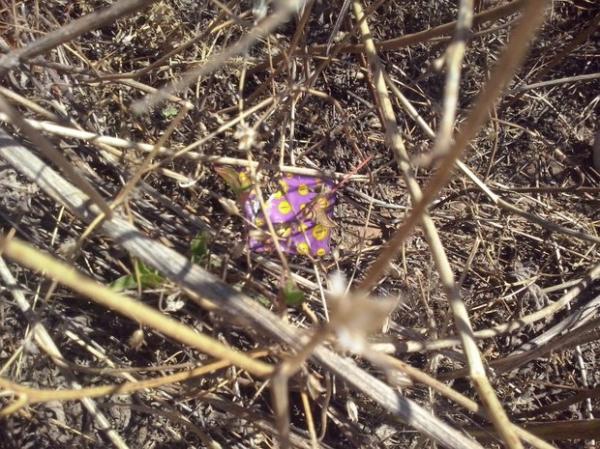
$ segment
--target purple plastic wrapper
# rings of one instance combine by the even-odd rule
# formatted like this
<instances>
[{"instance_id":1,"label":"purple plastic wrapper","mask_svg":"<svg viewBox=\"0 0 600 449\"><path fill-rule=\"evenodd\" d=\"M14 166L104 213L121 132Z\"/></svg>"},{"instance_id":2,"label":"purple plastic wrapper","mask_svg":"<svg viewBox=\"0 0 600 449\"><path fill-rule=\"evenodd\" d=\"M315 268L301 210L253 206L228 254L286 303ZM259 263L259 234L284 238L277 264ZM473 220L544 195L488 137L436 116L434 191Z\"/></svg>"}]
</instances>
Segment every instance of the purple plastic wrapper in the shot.
<instances>
[{"instance_id":1,"label":"purple plastic wrapper","mask_svg":"<svg viewBox=\"0 0 600 449\"><path fill-rule=\"evenodd\" d=\"M284 253L318 256L323 256L331 253L331 228L319 222L317 215L314 211L319 209L331 222L336 195L331 193L333 182L319 178L287 174L278 180L279 189L270 196L266 203L266 211L274 227L279 238L279 245ZM270 252L274 250L274 245L266 221L254 192L250 192L244 204L244 211L246 218L254 224L257 229L250 229L249 240L250 249L257 252ZM248 175L244 172L240 172L240 179Z\"/></svg>"}]
</instances>

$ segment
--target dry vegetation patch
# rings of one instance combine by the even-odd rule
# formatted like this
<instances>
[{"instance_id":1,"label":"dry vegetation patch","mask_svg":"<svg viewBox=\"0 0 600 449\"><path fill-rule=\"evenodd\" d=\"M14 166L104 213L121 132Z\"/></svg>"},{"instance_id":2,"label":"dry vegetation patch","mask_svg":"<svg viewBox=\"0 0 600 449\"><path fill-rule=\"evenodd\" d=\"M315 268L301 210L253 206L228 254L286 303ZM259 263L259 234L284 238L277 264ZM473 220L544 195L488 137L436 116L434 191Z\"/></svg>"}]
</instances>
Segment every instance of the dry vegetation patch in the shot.
<instances>
[{"instance_id":1,"label":"dry vegetation patch","mask_svg":"<svg viewBox=\"0 0 600 449\"><path fill-rule=\"evenodd\" d=\"M402 447L595 447L600 436L600 170L599 116L600 90L599 5L591 0L545 1L264 1L0 0L0 446L9 448L74 446L134 448L209 447L391 448ZM332 253L321 258L249 252L243 205L214 167L245 168L266 200L286 172L323 177L336 182ZM338 292L340 281L331 275L344 272L350 290ZM529 31L518 18L532 20ZM535 17L545 19L536 32Z\"/></svg>"}]
</instances>

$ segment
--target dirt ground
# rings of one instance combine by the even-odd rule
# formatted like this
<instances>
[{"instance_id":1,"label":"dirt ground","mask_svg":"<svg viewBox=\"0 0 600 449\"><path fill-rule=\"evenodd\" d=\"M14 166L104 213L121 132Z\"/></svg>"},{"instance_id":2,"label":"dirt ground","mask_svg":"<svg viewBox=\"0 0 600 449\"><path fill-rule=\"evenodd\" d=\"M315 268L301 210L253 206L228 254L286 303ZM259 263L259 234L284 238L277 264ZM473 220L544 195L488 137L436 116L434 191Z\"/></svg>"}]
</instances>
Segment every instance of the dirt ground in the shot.
<instances>
[{"instance_id":1,"label":"dirt ground","mask_svg":"<svg viewBox=\"0 0 600 449\"><path fill-rule=\"evenodd\" d=\"M310 1L267 36L254 37L252 46L227 58L219 58L277 13L277 2L158 0L138 12L93 29L28 59L6 71L0 80L0 98L33 124L106 201L114 200L158 141L164 147L116 211L146 236L174 250L300 330L315 329L330 316L323 305L331 274L339 269L356 287L415 205L386 133L368 54L356 46L362 42L352 4L346 15L340 14L343 2ZM600 167L593 166L594 136L600 129L600 33L600 3L593 0L548 1L544 21L526 57L461 158L467 171L455 166L452 177L428 207L473 328L489 379L509 419L559 448L595 448L600 437L600 268ZM0 276L0 378L31 388L60 390L140 381L190 369L214 359L100 304L5 256L6 269L16 281ZM243 351L266 350L265 361L274 365L293 352L283 341L198 300L181 285L142 263L119 242L97 229L81 238L89 225L0 155L0 230L72 265L92 279L136 299L229 346ZM129 448L276 448L278 424L268 382L234 365L207 375L129 393L100 395L93 400L114 431ZM387 1L364 3L373 40L378 43L415 34L414 39L381 45L376 49L389 81L417 111L416 119L390 87L389 95L414 178L423 189L439 172L444 154L427 165L444 112L448 48L452 44L453 27L426 35L420 33L457 20L458 1ZM369 336L369 343L479 403L483 402L473 385L437 261L424 228L418 225L398 250L390 268L373 290L373 295L401 301L384 326ZM247 249L248 222L235 209L236 196L214 167L239 166L257 161L255 180L266 197L276 190L281 166L339 174L331 254L315 259L299 255L256 254ZM288 394L293 448L409 448L441 446L391 415L364 390L359 391L313 359L290 381ZM83 401L50 398L0 418L0 448L112 447L115 440L97 423ZM510 2L475 0L475 22L467 40L458 93L454 131L465 121L519 22L518 10L481 21L478 16ZM113 3L102 0L60 1L0 1L0 45L3 55L22 48L64 25ZM398 390L453 428L470 435L485 447L504 447L490 422L416 379ZM136 102L216 60L218 64L143 113L136 112ZM0 103L2 129L63 174ZM35 323L43 325L63 356L58 362L30 331ZM349 354L363 370L390 384L390 373L366 357ZM284 280L292 274L305 299L302 305L285 305ZM17 397L0 384L0 409ZM14 292L19 292L35 311L23 313ZM505 332L497 329L514 321L524 323ZM192 108L179 120L178 115L186 101ZM193 143L192 153L172 156ZM332 338L323 344L342 352Z\"/></svg>"}]
</instances>

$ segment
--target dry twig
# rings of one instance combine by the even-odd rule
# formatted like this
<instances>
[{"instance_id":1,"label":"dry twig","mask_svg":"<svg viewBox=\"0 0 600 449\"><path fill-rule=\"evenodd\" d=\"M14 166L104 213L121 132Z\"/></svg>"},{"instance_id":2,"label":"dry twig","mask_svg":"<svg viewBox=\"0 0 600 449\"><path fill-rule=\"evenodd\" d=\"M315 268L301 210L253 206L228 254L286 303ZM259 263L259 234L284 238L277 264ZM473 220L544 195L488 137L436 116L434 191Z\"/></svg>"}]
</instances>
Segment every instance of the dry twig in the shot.
<instances>
[{"instance_id":1,"label":"dry twig","mask_svg":"<svg viewBox=\"0 0 600 449\"><path fill-rule=\"evenodd\" d=\"M215 302L224 313L233 314L236 318L245 320L294 348L298 348L300 342L298 332L257 303L233 289L174 251L143 235L129 223L116 216L103 222L100 229L133 255L160 272L171 280L201 297ZM356 366L353 361L340 356L324 347L317 347L312 356L320 363L374 400L385 409L427 436L452 449L480 449L479 445L426 411L416 403L406 398L384 383ZM29 178L35 181L47 194L86 221L95 215L95 208L88 203L86 197L40 160L6 134L0 134L0 156ZM199 334L192 331L194 340Z\"/></svg>"},{"instance_id":2,"label":"dry twig","mask_svg":"<svg viewBox=\"0 0 600 449\"><path fill-rule=\"evenodd\" d=\"M8 71L16 67L21 63L40 55L85 33L94 29L100 28L107 24L112 23L116 20L125 16L130 15L140 10L148 7L152 4L153 0L120 0L108 7L102 10L96 11L59 28L52 32L48 33L43 37L20 49L12 51L0 58L0 78L4 77Z\"/></svg>"},{"instance_id":3,"label":"dry twig","mask_svg":"<svg viewBox=\"0 0 600 449\"><path fill-rule=\"evenodd\" d=\"M21 311L30 323L31 327L31 332L39 345L63 371L67 374L70 379L70 386L79 391L82 387L75 379L64 359L58 347L44 325L36 317L34 312L22 291L18 286L15 279L1 256L0 250L0 276L11 293ZM84 395L79 397L83 405L94 419L99 430L103 431L114 446L119 449L128 449L128 446L118 432L112 428L109 420L99 408L95 401L88 396ZM21 401L20 406L32 403L29 401L25 402ZM3 388L7 388L6 385L0 385ZM4 381L0 377L0 383ZM13 390L18 393L23 393L16 390ZM0 410L0 416L4 413Z\"/></svg>"},{"instance_id":4,"label":"dry twig","mask_svg":"<svg viewBox=\"0 0 600 449\"><path fill-rule=\"evenodd\" d=\"M525 55L529 42L542 22L544 1L529 2L523 12L520 23L513 32L511 41L501 57L496 70L479 96L468 118L460 128L453 144L440 164L438 171L422 194L417 186L413 187L411 193L416 202L413 210L368 271L366 277L361 284L361 288L371 289L384 272L406 238L417 223L422 221L432 250L442 255L435 258L455 319L455 324L468 360L471 378L488 409L489 414L498 432L510 448L521 448L522 446L512 427L486 375L474 337L466 309L454 282L453 275L432 222L426 211L428 205L450 178L453 166L470 141L474 138L486 118L489 109L520 64ZM405 176L409 171L404 145L400 137L392 107L389 99L381 65L377 56L368 26L365 21L361 26L361 31L373 74L379 105L381 109L388 141L396 154L398 164ZM355 4L355 14L358 21L362 16L362 7L357 0ZM407 183L410 189L410 179L406 179Z\"/></svg>"}]
</instances>

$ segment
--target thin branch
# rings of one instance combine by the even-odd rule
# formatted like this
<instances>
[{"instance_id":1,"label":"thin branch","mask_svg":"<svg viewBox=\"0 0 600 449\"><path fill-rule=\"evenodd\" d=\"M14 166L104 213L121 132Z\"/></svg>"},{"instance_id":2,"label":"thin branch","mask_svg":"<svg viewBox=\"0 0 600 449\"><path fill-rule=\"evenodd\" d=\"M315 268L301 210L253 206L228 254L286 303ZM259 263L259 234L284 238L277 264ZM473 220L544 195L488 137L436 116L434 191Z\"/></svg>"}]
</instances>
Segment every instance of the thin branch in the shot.
<instances>
[{"instance_id":1,"label":"thin branch","mask_svg":"<svg viewBox=\"0 0 600 449\"><path fill-rule=\"evenodd\" d=\"M549 341L526 352L514 354L498 359L492 361L488 364L492 368L499 374L511 371L531 361L544 356L552 352L561 350L599 340L600 338L600 318L596 318L568 333L557 337ZM463 369L458 369L454 371L441 374L440 379L446 380L459 378L468 375L467 370Z\"/></svg>"},{"instance_id":2,"label":"thin branch","mask_svg":"<svg viewBox=\"0 0 600 449\"><path fill-rule=\"evenodd\" d=\"M570 309L571 313L562 319L553 326L522 345L513 352L515 353L521 353L535 349L547 343L558 335L570 332L582 326L594 318L597 312L600 311L600 294L584 304L579 305L574 309Z\"/></svg>"},{"instance_id":3,"label":"thin branch","mask_svg":"<svg viewBox=\"0 0 600 449\"><path fill-rule=\"evenodd\" d=\"M552 59L548 63L544 65L542 69L538 71L530 82L534 82L538 81L551 71L555 67L568 55L574 50L585 42L592 34L596 29L600 23L600 12L590 21L588 26L580 32L577 36L567 43L561 51L554 55Z\"/></svg>"},{"instance_id":4,"label":"thin branch","mask_svg":"<svg viewBox=\"0 0 600 449\"><path fill-rule=\"evenodd\" d=\"M0 80L12 69L32 58L43 54L56 47L92 30L97 29L112 23L120 18L134 13L151 5L154 0L120 0L107 8L93 12L69 23L52 32L46 34L41 38L20 49L14 50L0 58Z\"/></svg>"},{"instance_id":5,"label":"thin branch","mask_svg":"<svg viewBox=\"0 0 600 449\"><path fill-rule=\"evenodd\" d=\"M593 73L589 74L585 74L561 78L539 82L526 85L519 86L515 88L508 91L506 95L512 95L519 94L523 92L535 89L554 86L567 83L575 83L583 81L591 81L600 78L600 73Z\"/></svg>"},{"instance_id":6,"label":"thin branch","mask_svg":"<svg viewBox=\"0 0 600 449\"><path fill-rule=\"evenodd\" d=\"M236 319L244 320L254 327L266 331L273 337L298 350L301 339L298 331L256 302L221 281L173 250L147 237L126 221L115 216L101 224L101 231L112 238L115 243L174 282L194 293L193 299L204 298L217 304L222 312ZM343 357L324 347L318 347L312 355L318 362L406 423L425 435L451 449L481 449L481 446L433 415L380 380L361 369L350 359ZM29 151L0 130L0 156L28 178L36 182L42 190L56 201L87 222L98 214L97 208L87 202L85 196Z\"/></svg>"},{"instance_id":7,"label":"thin branch","mask_svg":"<svg viewBox=\"0 0 600 449\"><path fill-rule=\"evenodd\" d=\"M272 371L272 367L266 363L254 360L246 355L233 349L206 335L197 332L193 329L141 302L120 294L82 274L70 266L38 250L15 238L9 239L0 236L0 250L8 257L26 267L39 271L103 306L130 318L139 323L152 328L178 341L216 358L226 360L258 376L268 376Z\"/></svg>"},{"instance_id":8,"label":"thin branch","mask_svg":"<svg viewBox=\"0 0 600 449\"><path fill-rule=\"evenodd\" d=\"M505 210L520 216L548 230L566 235L593 243L600 244L600 237L599 237L554 223L544 219L537 215L524 210L506 200L497 194L490 188L465 164L461 161L457 160L456 165L495 205ZM435 132L418 113L414 106L402 93L396 86L390 78L386 74L386 81L388 85L401 104L404 109L430 138L435 139ZM598 138L599 147L600 149L600 138ZM600 150L598 153L600 162Z\"/></svg>"},{"instance_id":9,"label":"thin branch","mask_svg":"<svg viewBox=\"0 0 600 449\"><path fill-rule=\"evenodd\" d=\"M97 190L81 175L75 170L71 164L63 154L57 150L51 142L34 128L28 124L18 111L16 111L0 94L0 111L3 111L13 124L21 129L37 147L40 152L60 168L68 179L88 195L92 201L94 201L106 216L110 217L112 213L107 203Z\"/></svg>"},{"instance_id":10,"label":"thin branch","mask_svg":"<svg viewBox=\"0 0 600 449\"><path fill-rule=\"evenodd\" d=\"M558 336L535 347L526 352L513 354L503 358L492 361L489 365L499 374L517 369L533 360L546 356L552 352L556 352L587 343L600 339L600 317L587 323L563 335Z\"/></svg>"},{"instance_id":11,"label":"thin branch","mask_svg":"<svg viewBox=\"0 0 600 449\"><path fill-rule=\"evenodd\" d=\"M16 281L0 254L0 277L11 293L18 307L29 322L33 336L38 344L50 357L55 364L64 371L68 378L72 388L76 389L80 389L81 385L77 382L65 362L62 353L41 321L36 317L34 312L26 298L23 292L18 286ZM99 430L103 431L114 446L119 449L128 449L128 446L119 433L113 429L107 417L98 408L97 403L90 398L83 397L81 400L82 404L94 419ZM23 407L27 404L23 402Z\"/></svg>"},{"instance_id":12,"label":"thin branch","mask_svg":"<svg viewBox=\"0 0 600 449\"><path fill-rule=\"evenodd\" d=\"M600 128L596 133L594 139L592 150L593 165L595 169L599 172L600 172Z\"/></svg>"},{"instance_id":13,"label":"thin branch","mask_svg":"<svg viewBox=\"0 0 600 449\"><path fill-rule=\"evenodd\" d=\"M473 0L461 0L459 4L458 18L454 38L448 47L446 51L445 63L447 68L445 88L443 100L443 109L439 127L431 154L431 157L435 158L444 155L451 146L459 94L462 61L466 50L466 44L471 28L473 17Z\"/></svg>"},{"instance_id":14,"label":"thin branch","mask_svg":"<svg viewBox=\"0 0 600 449\"><path fill-rule=\"evenodd\" d=\"M60 125L47 121L40 121L32 119L24 119L30 126L37 130L64 137L87 141L94 144L103 144L118 148L139 150L146 153L152 152L155 145L142 142L137 142L117 137L103 135L93 132ZM203 162L209 164L219 164L243 167L259 167L258 162L245 159L214 155L209 155L187 150L189 148L198 146L197 142L176 153L188 159ZM303 167L289 166L270 166L260 163L261 167L286 173L344 180L348 175L340 172L334 172ZM364 182L370 180L367 175L352 174L347 180L357 182ZM157 154L171 157L175 157L168 148L161 146ZM0 122L14 123L8 115L0 112ZM119 157L123 156L122 152L112 152ZM182 107L190 107L188 103L183 103ZM153 165L149 169L155 169L159 166ZM222 127L217 131L222 132Z\"/></svg>"},{"instance_id":15,"label":"thin branch","mask_svg":"<svg viewBox=\"0 0 600 449\"><path fill-rule=\"evenodd\" d=\"M494 73L479 96L467 120L459 130L455 141L442 161L438 170L421 196L416 198L417 203L412 212L380 255L371 265L360 287L366 289L372 288L382 276L399 249L414 227L421 221L425 224L430 219L427 213L427 207L450 178L454 164L469 143L476 135L485 121L488 111L523 60L529 43L544 18L544 0L535 0L528 3L525 7L518 26L511 32L511 41L503 53ZM466 309L454 280L452 272L445 255L436 262L455 318L455 324L468 360L471 378L487 407L491 419L499 434L510 448L522 448L522 444L513 429L486 375ZM374 73L373 77L378 97L378 104L382 113L388 141L397 154L405 153L404 146L399 134L384 79L380 61L379 62L366 20L360 27L369 63ZM362 8L359 2L355 0L354 7L357 21L363 16ZM443 254L441 242L433 246L430 240L430 247ZM399 165L408 165L408 161L399 160Z\"/></svg>"},{"instance_id":16,"label":"thin branch","mask_svg":"<svg viewBox=\"0 0 600 449\"><path fill-rule=\"evenodd\" d=\"M576 282L576 285L558 300L539 310L533 313L507 323L499 324L491 328L479 330L474 332L474 336L478 339L484 339L493 338L503 334L514 332L525 327L548 317L556 313L565 307L576 298L584 291L596 280L600 278L600 263L589 271L584 278ZM404 342L396 346L396 350L403 352L410 352L433 351L444 349L460 344L460 339L457 337L450 337L438 340L423 342L414 341Z\"/></svg>"},{"instance_id":17,"label":"thin branch","mask_svg":"<svg viewBox=\"0 0 600 449\"><path fill-rule=\"evenodd\" d=\"M489 110L513 75L519 66L525 55L528 45L544 18L544 14L539 13L547 0L536 0L528 2L518 26L512 32L510 42L503 52L494 72L477 99L466 120L457 131L457 135L446 157L441 161L436 174L432 177L422 195L407 218L375 262L371 266L361 286L366 289L371 288L381 277L400 247L414 227L427 216L426 211L428 206L435 198L451 177L453 167L465 150L470 141L477 135L481 127L487 119ZM385 86L377 90L387 94ZM395 120L392 115L390 120Z\"/></svg>"},{"instance_id":18,"label":"thin branch","mask_svg":"<svg viewBox=\"0 0 600 449\"><path fill-rule=\"evenodd\" d=\"M160 388L164 386L187 381L202 376L211 374L231 366L231 361L220 360L187 370L154 378L147 379L119 384L75 388L70 390L40 389L28 387L0 377L0 387L5 390L26 395L28 405L52 401L62 401L81 400L87 398L94 398L113 395L121 395L128 394L143 390ZM263 351L257 351L252 356L266 356L269 352Z\"/></svg>"},{"instance_id":19,"label":"thin branch","mask_svg":"<svg viewBox=\"0 0 600 449\"><path fill-rule=\"evenodd\" d=\"M422 31L375 43L377 50L384 52L424 43L441 38L448 38L454 31L458 22L455 21ZM473 19L473 25L479 25L486 22L498 20L516 13L527 0L517 0L507 4L492 8L475 15ZM315 45L308 48L308 54L313 56L324 55L328 55L330 58L339 53L360 53L364 52L364 45L360 44L354 45L347 44L354 33L349 33L342 41L334 46L335 51L330 52L327 44L321 45ZM386 0L379 0L376 4L369 6L365 16L368 17ZM266 63L262 62L253 68L253 70L263 70L270 66ZM273 63L279 63L285 56L279 55L273 59Z\"/></svg>"},{"instance_id":20,"label":"thin branch","mask_svg":"<svg viewBox=\"0 0 600 449\"><path fill-rule=\"evenodd\" d=\"M525 423L524 426L527 430L535 435L552 440L591 440L600 438L600 419L590 419L586 420L572 420L560 421L538 422ZM489 441L490 433L494 430L487 428L481 429L473 429L474 434L483 439Z\"/></svg>"},{"instance_id":21,"label":"thin branch","mask_svg":"<svg viewBox=\"0 0 600 449\"><path fill-rule=\"evenodd\" d=\"M445 384L434 378L428 374L400 360L384 354L383 359L390 366L403 372L413 381L418 382L431 388L443 396L453 401L468 410L484 418L489 419L484 407ZM541 449L556 449L555 447L524 429L513 423L512 425L515 431L522 439L536 448Z\"/></svg>"},{"instance_id":22,"label":"thin branch","mask_svg":"<svg viewBox=\"0 0 600 449\"><path fill-rule=\"evenodd\" d=\"M115 80L132 79L139 78L166 63L174 56L182 52L196 43L206 38L217 31L227 27L236 22L232 19L224 22L219 22L226 14L223 10L203 31L167 52L149 65L137 70L124 73L115 73L98 75L92 78L91 82L103 82ZM244 13L242 17L249 13Z\"/></svg>"},{"instance_id":23,"label":"thin branch","mask_svg":"<svg viewBox=\"0 0 600 449\"><path fill-rule=\"evenodd\" d=\"M329 36L326 49L326 54L328 54L340 29L342 24L346 18L347 14L352 3L352 0L344 0L342 6L338 12L336 20L332 29Z\"/></svg>"},{"instance_id":24,"label":"thin branch","mask_svg":"<svg viewBox=\"0 0 600 449\"><path fill-rule=\"evenodd\" d=\"M551 413L567 409L572 405L587 399L590 398L600 398L600 386L594 388L580 391L565 399L531 410L519 413L515 415L515 418L529 418Z\"/></svg>"},{"instance_id":25,"label":"thin branch","mask_svg":"<svg viewBox=\"0 0 600 449\"><path fill-rule=\"evenodd\" d=\"M132 109L139 114L147 112L150 108L154 107L167 98L168 96L181 91L186 88L194 82L200 77L208 75L221 67L230 58L244 54L260 39L268 35L283 23L287 21L289 17L294 11L298 2L292 0L279 2L279 7L273 14L266 18L247 33L237 42L201 65L183 74L180 80L172 83L164 87L154 94L149 95L133 104Z\"/></svg>"},{"instance_id":26,"label":"thin branch","mask_svg":"<svg viewBox=\"0 0 600 449\"><path fill-rule=\"evenodd\" d=\"M395 50L426 41L440 36L451 35L456 29L459 21L455 21L420 32L383 41L376 44L378 50L384 51ZM517 0L512 2L492 8L475 15L473 18L473 25L476 26L489 21L497 20L518 12L527 1L523 0ZM351 47L344 50L355 52L360 51L355 47Z\"/></svg>"}]
</instances>

